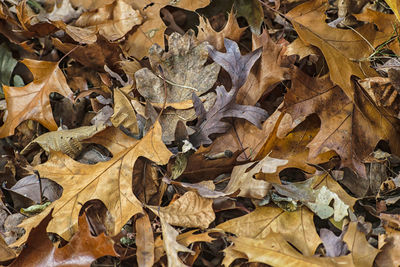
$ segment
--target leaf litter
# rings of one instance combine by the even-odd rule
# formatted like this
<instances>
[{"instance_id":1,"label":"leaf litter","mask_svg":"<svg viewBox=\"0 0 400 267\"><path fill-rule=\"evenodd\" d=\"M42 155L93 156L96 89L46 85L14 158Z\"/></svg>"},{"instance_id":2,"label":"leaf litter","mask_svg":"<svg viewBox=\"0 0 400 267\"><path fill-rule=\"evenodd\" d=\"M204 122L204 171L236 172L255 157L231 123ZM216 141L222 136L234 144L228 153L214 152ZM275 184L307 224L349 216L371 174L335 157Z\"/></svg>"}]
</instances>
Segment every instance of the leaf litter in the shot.
<instances>
[{"instance_id":1,"label":"leaf litter","mask_svg":"<svg viewBox=\"0 0 400 267\"><path fill-rule=\"evenodd\" d=\"M314 0L302 1L174 1L158 0L154 2L125 0L81 1L74 0L30 1L5 1L0 4L0 85L1 140L0 175L2 190L0 207L0 263L5 266L45 265L50 266L229 266L266 264L273 266L297 265L302 266L397 266L400 262L398 202L400 198L399 181L400 152L399 59L399 6L393 1L366 3L362 2Z\"/></svg>"}]
</instances>

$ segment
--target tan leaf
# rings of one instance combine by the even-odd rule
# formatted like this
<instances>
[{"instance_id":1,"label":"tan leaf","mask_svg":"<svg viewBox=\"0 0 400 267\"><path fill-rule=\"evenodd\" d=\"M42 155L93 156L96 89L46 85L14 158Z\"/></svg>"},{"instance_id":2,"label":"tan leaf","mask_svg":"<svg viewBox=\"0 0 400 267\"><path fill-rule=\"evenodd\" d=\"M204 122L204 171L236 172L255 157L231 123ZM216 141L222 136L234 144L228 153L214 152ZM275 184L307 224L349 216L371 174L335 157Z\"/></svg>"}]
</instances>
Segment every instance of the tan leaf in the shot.
<instances>
[{"instance_id":1,"label":"tan leaf","mask_svg":"<svg viewBox=\"0 0 400 267\"><path fill-rule=\"evenodd\" d=\"M258 180L253 178L254 175L260 172L265 173L275 173L278 166L281 166L287 164L287 160L284 160L273 158L267 156L256 164L251 170L247 171L248 168L255 164L254 162L248 163L243 165L235 166L232 171L230 180L224 191L227 195L232 194L240 190L238 196L251 198L260 199L264 198L267 194L271 187L270 183L262 180Z\"/></svg>"},{"instance_id":2,"label":"tan leaf","mask_svg":"<svg viewBox=\"0 0 400 267\"><path fill-rule=\"evenodd\" d=\"M322 52L327 62L330 73L331 80L342 88L349 99L353 100L355 95L353 83L350 79L352 75L362 78L370 76L377 76L375 71L370 67L368 62L362 59L367 57L373 52L373 48L370 47L368 43L373 43L374 38L379 38L378 33L370 23L357 28L356 32L351 30L339 29L330 27L325 21L325 11L328 5L328 1L322 0L312 0L300 5L291 10L286 16L291 20L296 31L304 43L313 45L319 48Z\"/></svg>"},{"instance_id":3,"label":"tan leaf","mask_svg":"<svg viewBox=\"0 0 400 267\"><path fill-rule=\"evenodd\" d=\"M135 223L136 231L136 238L137 254L136 252L138 266L153 266L154 262L154 241L153 230L148 216L146 213L138 218Z\"/></svg>"},{"instance_id":4,"label":"tan leaf","mask_svg":"<svg viewBox=\"0 0 400 267\"><path fill-rule=\"evenodd\" d=\"M130 4L132 4L133 8L137 10L141 10L144 20L138 29L128 36L126 41L124 42L123 47L127 54L139 60L148 55L148 50L153 44L157 44L164 48L164 32L166 27L160 16L160 9L167 5L170 5L192 11L206 6L211 2L208 0L200 0L196 1L188 0L173 1L167 0L161 0L153 1L151 6L147 0L129 0Z\"/></svg>"},{"instance_id":5,"label":"tan leaf","mask_svg":"<svg viewBox=\"0 0 400 267\"><path fill-rule=\"evenodd\" d=\"M177 226L188 227L192 227L207 228L211 222L215 220L215 215L212 207L213 199L207 199L200 196L194 191L189 191L185 193L185 194L168 206L164 207L158 207L150 206L149 208L157 215L165 220L169 224Z\"/></svg>"},{"instance_id":6,"label":"tan leaf","mask_svg":"<svg viewBox=\"0 0 400 267\"><path fill-rule=\"evenodd\" d=\"M228 16L228 19L224 27L221 31L217 32L213 29L208 19L204 17L200 18L200 23L197 27L199 31L197 38L200 42L207 41L218 50L224 49L224 38L227 38L236 42L238 42L241 36L246 29L246 27L240 28L236 20L236 19L232 9Z\"/></svg>"},{"instance_id":7,"label":"tan leaf","mask_svg":"<svg viewBox=\"0 0 400 267\"><path fill-rule=\"evenodd\" d=\"M43 134L29 143L21 152L21 154L25 154L29 152L33 148L35 144L39 144L46 152L54 151L58 151L68 155L73 158L74 158L81 152L82 148L82 141L91 137L97 133L105 129L107 127L104 125L94 125L90 126L84 126L77 128L69 130L62 130L58 131L50 132Z\"/></svg>"},{"instance_id":8,"label":"tan leaf","mask_svg":"<svg viewBox=\"0 0 400 267\"><path fill-rule=\"evenodd\" d=\"M136 118L136 114L130 101L122 91L123 89L114 88L114 113L111 118L111 121L116 128L122 126L129 130L133 134L139 134L138 124ZM131 87L130 85L126 87Z\"/></svg>"},{"instance_id":9,"label":"tan leaf","mask_svg":"<svg viewBox=\"0 0 400 267\"><path fill-rule=\"evenodd\" d=\"M74 6L83 8L84 9L90 11L92 11L105 6L106 5L111 4L116 0L87 0L83 1L79 0L70 0L70 1Z\"/></svg>"},{"instance_id":10,"label":"tan leaf","mask_svg":"<svg viewBox=\"0 0 400 267\"><path fill-rule=\"evenodd\" d=\"M343 241L346 242L351 253L352 259L355 266L373 266L373 262L379 251L379 250L370 245L367 240L365 235L358 229L357 222L350 222L347 231L343 237Z\"/></svg>"},{"instance_id":11,"label":"tan leaf","mask_svg":"<svg viewBox=\"0 0 400 267\"><path fill-rule=\"evenodd\" d=\"M297 38L287 46L287 48L285 52L285 55L289 56L292 55L299 55L299 60L300 60L310 55L317 55L319 54L316 48L303 42L301 38Z\"/></svg>"},{"instance_id":12,"label":"tan leaf","mask_svg":"<svg viewBox=\"0 0 400 267\"><path fill-rule=\"evenodd\" d=\"M194 252L186 247L182 245L181 245L176 241L177 235L178 237L178 232L161 217L160 218L160 223L161 221L163 240L164 248L166 252L168 261L168 267L181 267L186 266L186 265L182 263L182 262L178 256L178 252L188 252L194 254Z\"/></svg>"},{"instance_id":13,"label":"tan leaf","mask_svg":"<svg viewBox=\"0 0 400 267\"><path fill-rule=\"evenodd\" d=\"M84 28L95 28L98 33L103 36L110 41L115 41L121 38L131 30L135 25L139 25L142 23L143 19L139 11L134 9L131 5L122 0L117 0L113 3L99 8L95 11L87 12L83 13L75 23L75 27L76 26Z\"/></svg>"},{"instance_id":14,"label":"tan leaf","mask_svg":"<svg viewBox=\"0 0 400 267\"><path fill-rule=\"evenodd\" d=\"M14 130L22 121L30 119L37 121L50 130L54 131L57 129L57 125L53 117L49 96L51 92L56 92L66 97L71 97L73 93L67 83L62 71L58 68L58 62L40 61L28 59L20 61L27 66L34 76L34 81L22 87L12 87L4 85L3 87L8 110L8 115L6 120L0 130L0 138L2 138L14 134Z\"/></svg>"},{"instance_id":15,"label":"tan leaf","mask_svg":"<svg viewBox=\"0 0 400 267\"><path fill-rule=\"evenodd\" d=\"M209 236L209 233L211 232L195 233L199 230L193 230L181 234L176 238L177 242L185 246L188 246L193 243L198 242L208 242L210 243L216 239L214 238Z\"/></svg>"},{"instance_id":16,"label":"tan leaf","mask_svg":"<svg viewBox=\"0 0 400 267\"><path fill-rule=\"evenodd\" d=\"M265 239L271 233L279 233L289 242L299 249L305 256L312 256L321 241L315 229L315 226L313 220L313 213L308 210L307 208L303 207L294 212L288 212L276 207L258 207L256 210L248 214L225 222L216 226L217 229L221 229L227 232L232 233L239 237L245 237L257 239Z\"/></svg>"},{"instance_id":17,"label":"tan leaf","mask_svg":"<svg viewBox=\"0 0 400 267\"><path fill-rule=\"evenodd\" d=\"M171 154L161 140L161 127L157 122L152 129L140 140L130 138L120 131L109 129L100 133L100 137L92 138L110 150L114 157L110 160L92 165L82 164L59 152L51 154L49 160L44 164L36 166L41 176L55 181L63 187L63 195L53 203L54 207L53 216L47 231L57 233L68 241L77 228L77 218L83 204L92 199L99 199L104 203L114 220L114 228L111 235L116 235L127 221L134 215L142 211L142 205L133 193L132 188L132 172L135 161L141 156L151 159L158 164L166 164ZM26 220L24 224L27 230L36 222L36 216Z\"/></svg>"}]
</instances>

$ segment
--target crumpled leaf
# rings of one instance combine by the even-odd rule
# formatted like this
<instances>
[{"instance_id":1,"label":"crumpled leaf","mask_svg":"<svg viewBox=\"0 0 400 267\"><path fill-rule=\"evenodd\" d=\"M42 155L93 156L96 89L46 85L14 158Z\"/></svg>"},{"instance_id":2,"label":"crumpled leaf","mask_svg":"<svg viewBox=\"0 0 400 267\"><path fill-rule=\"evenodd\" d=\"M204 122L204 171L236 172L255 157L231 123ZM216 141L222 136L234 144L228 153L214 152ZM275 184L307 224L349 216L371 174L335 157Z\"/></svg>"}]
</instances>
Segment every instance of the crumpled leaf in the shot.
<instances>
[{"instance_id":1,"label":"crumpled leaf","mask_svg":"<svg viewBox=\"0 0 400 267\"><path fill-rule=\"evenodd\" d=\"M194 191L187 192L177 200L168 206L164 207L159 207L149 206L150 209L157 215L165 220L169 224L177 226L188 227L192 227L207 228L211 222L215 220L215 214L212 207L213 199L207 199L200 196Z\"/></svg>"},{"instance_id":2,"label":"crumpled leaf","mask_svg":"<svg viewBox=\"0 0 400 267\"><path fill-rule=\"evenodd\" d=\"M99 8L95 11L91 11L83 13L75 23L75 27L76 26L83 28L95 28L96 30L93 34L98 33L103 36L109 41L115 41L121 38L127 34L135 25L139 25L142 23L143 19L139 11L123 0L117 0L113 3Z\"/></svg>"},{"instance_id":3,"label":"crumpled leaf","mask_svg":"<svg viewBox=\"0 0 400 267\"><path fill-rule=\"evenodd\" d=\"M41 21L62 21L66 23L67 23L72 20L78 18L81 14L83 9L79 9L75 10L72 5L71 6L70 0L62 0L61 4L59 7L55 2L53 9L50 13L43 12L43 11L38 15L38 19Z\"/></svg>"},{"instance_id":4,"label":"crumpled leaf","mask_svg":"<svg viewBox=\"0 0 400 267\"><path fill-rule=\"evenodd\" d=\"M18 257L10 266L16 267L19 266L27 266L27 264L31 266L66 266L90 266L91 263L98 258L108 255L113 256L118 256L114 249L114 241L103 233L95 237L91 235L88 223L85 214L79 217L79 230L72 238L68 244L60 248L54 246L52 242L49 238L46 229L47 225L51 219L51 215L49 214L43 219L41 223L30 232L26 246Z\"/></svg>"},{"instance_id":5,"label":"crumpled leaf","mask_svg":"<svg viewBox=\"0 0 400 267\"><path fill-rule=\"evenodd\" d=\"M123 48L129 56L131 56L139 60L148 55L148 50L153 44L157 44L162 47L164 47L164 32L166 27L160 16L160 9L167 5L168 5L192 11L206 6L211 2L208 0L196 0L198 1L186 0L175 1L167 0L159 0L153 1L151 6L147 0L134 0L136 1L131 1L134 8L142 12L144 20L137 30L130 34L127 39L123 44Z\"/></svg>"},{"instance_id":6,"label":"crumpled leaf","mask_svg":"<svg viewBox=\"0 0 400 267\"><path fill-rule=\"evenodd\" d=\"M257 239L264 239L271 233L279 233L289 242L302 251L305 256L310 256L314 255L316 249L321 242L321 241L316 231L313 219L313 213L308 210L307 208L303 207L293 212L288 212L276 207L258 207L252 212L243 216L229 220L216 226L217 229L221 229L227 232L232 233L239 237L245 237Z\"/></svg>"},{"instance_id":7,"label":"crumpled leaf","mask_svg":"<svg viewBox=\"0 0 400 267\"><path fill-rule=\"evenodd\" d=\"M178 256L178 252L188 252L192 254L194 254L194 252L186 247L180 244L176 241L178 234L178 232L161 217L160 218L160 219L162 230L164 248L166 252L168 261L168 267L182 267L186 266L186 265L182 263L182 262Z\"/></svg>"},{"instance_id":8,"label":"crumpled leaf","mask_svg":"<svg viewBox=\"0 0 400 267\"><path fill-rule=\"evenodd\" d=\"M83 1L79 0L70 0L70 1L73 5L73 6L82 8L85 10L92 11L105 6L106 5L113 3L115 0L87 0Z\"/></svg>"},{"instance_id":9,"label":"crumpled leaf","mask_svg":"<svg viewBox=\"0 0 400 267\"><path fill-rule=\"evenodd\" d=\"M79 155L82 149L82 141L91 137L106 128L105 124L98 125L84 126L73 129L67 130L62 130L50 132L43 134L32 141L21 151L22 155L29 153L33 149L35 144L40 145L46 152L50 153L50 151L58 151L68 155L73 158Z\"/></svg>"},{"instance_id":10,"label":"crumpled leaf","mask_svg":"<svg viewBox=\"0 0 400 267\"><path fill-rule=\"evenodd\" d=\"M130 101L123 92L123 87L122 89L114 88L114 113L111 118L111 122L113 123L114 127L119 127L120 125L129 130L133 134L138 134L139 132L138 124L136 118L136 114ZM130 85L126 87L131 87Z\"/></svg>"},{"instance_id":11,"label":"crumpled leaf","mask_svg":"<svg viewBox=\"0 0 400 267\"><path fill-rule=\"evenodd\" d=\"M159 164L166 164L171 156L170 152L161 141L161 127L157 122L150 131L140 140L129 137L120 131L112 127L93 137L91 141L96 140L113 154L112 160L91 165L82 164L59 152L50 154L50 159L45 163L35 167L39 172L41 176L53 180L64 188L62 197L53 203L54 209L53 218L48 227L48 231L56 233L68 241L71 237L72 233L76 231L77 217L83 203L92 199L98 199L102 201L109 211L114 221L114 229L111 229L111 235L116 235L127 221L134 215L142 211L142 205L132 191L132 172L135 161L141 156L148 158ZM24 221L24 227L26 231L35 226L42 215L40 214ZM21 238L18 242L22 243L25 239Z\"/></svg>"},{"instance_id":12,"label":"crumpled leaf","mask_svg":"<svg viewBox=\"0 0 400 267\"><path fill-rule=\"evenodd\" d=\"M57 129L57 125L53 117L50 103L49 94L53 92L56 92L66 97L70 97L73 93L67 83L63 73L58 66L58 62L39 61L29 59L25 59L20 62L26 65L33 74L34 78L34 81L22 87L17 87L3 86L5 96L7 103L8 115L6 120L0 130L0 138L6 137L14 134L14 130L22 121L30 119L37 121L50 130L54 131Z\"/></svg>"},{"instance_id":13,"label":"crumpled leaf","mask_svg":"<svg viewBox=\"0 0 400 267\"><path fill-rule=\"evenodd\" d=\"M5 262L13 259L16 257L16 253L10 248L4 240L3 236L0 236L0 262Z\"/></svg>"},{"instance_id":14,"label":"crumpled leaf","mask_svg":"<svg viewBox=\"0 0 400 267\"><path fill-rule=\"evenodd\" d=\"M200 23L197 27L199 32L197 38L200 42L206 41L218 50L224 49L224 39L226 38L231 40L237 42L239 41L241 36L246 29L245 27L241 28L240 29L232 9L228 16L228 19L225 26L221 31L217 32L213 29L208 19L204 17L200 18Z\"/></svg>"},{"instance_id":15,"label":"crumpled leaf","mask_svg":"<svg viewBox=\"0 0 400 267\"><path fill-rule=\"evenodd\" d=\"M261 180L253 179L254 175L260 172L265 173L275 173L278 166L281 166L287 164L287 160L272 158L267 156L258 162L251 170L247 171L248 168L255 164L252 162L243 165L235 166L232 171L230 180L224 191L227 195L232 194L239 190L240 190L238 196L259 199L263 199L271 188L271 184L265 181Z\"/></svg>"}]
</instances>

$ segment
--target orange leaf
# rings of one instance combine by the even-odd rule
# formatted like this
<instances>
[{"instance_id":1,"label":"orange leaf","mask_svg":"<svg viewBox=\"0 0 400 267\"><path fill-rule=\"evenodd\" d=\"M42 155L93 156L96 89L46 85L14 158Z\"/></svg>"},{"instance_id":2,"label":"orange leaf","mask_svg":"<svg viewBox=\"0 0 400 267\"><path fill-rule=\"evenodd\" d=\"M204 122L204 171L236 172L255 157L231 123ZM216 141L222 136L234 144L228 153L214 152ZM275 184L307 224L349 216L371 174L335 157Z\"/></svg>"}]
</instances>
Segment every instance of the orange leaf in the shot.
<instances>
[{"instance_id":1,"label":"orange leaf","mask_svg":"<svg viewBox=\"0 0 400 267\"><path fill-rule=\"evenodd\" d=\"M22 62L28 67L33 74L34 78L34 81L22 87L15 87L3 86L6 100L7 101L8 115L4 124L0 129L0 139L14 134L14 129L22 122L29 119L37 121L50 130L57 130L57 125L53 117L50 103L49 94L53 92L56 92L66 97L70 97L73 93L69 87L63 74L58 66L58 62L39 61L28 59L24 59Z\"/></svg>"}]
</instances>

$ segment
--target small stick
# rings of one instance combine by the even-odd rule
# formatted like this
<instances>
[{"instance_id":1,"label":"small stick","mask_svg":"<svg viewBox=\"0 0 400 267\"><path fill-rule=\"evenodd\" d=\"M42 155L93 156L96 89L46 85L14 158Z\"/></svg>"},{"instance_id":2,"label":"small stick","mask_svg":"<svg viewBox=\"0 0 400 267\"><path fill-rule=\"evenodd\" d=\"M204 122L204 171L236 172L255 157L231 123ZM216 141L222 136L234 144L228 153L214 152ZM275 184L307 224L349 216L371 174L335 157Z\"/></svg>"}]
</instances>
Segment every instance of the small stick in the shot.
<instances>
[{"instance_id":1,"label":"small stick","mask_svg":"<svg viewBox=\"0 0 400 267\"><path fill-rule=\"evenodd\" d=\"M42 185L41 178L38 171L36 170L34 170L35 175L37 175L39 183L40 195L40 203L42 203L43 199Z\"/></svg>"}]
</instances>

